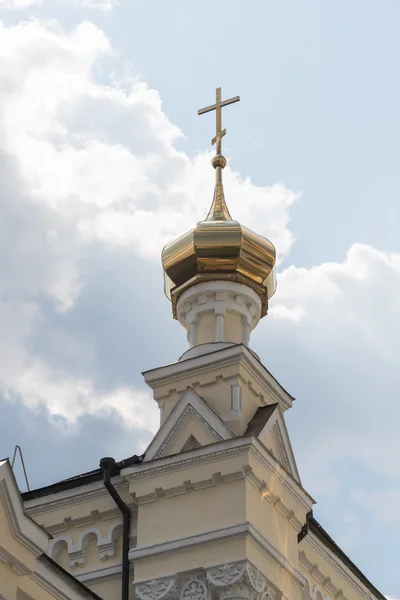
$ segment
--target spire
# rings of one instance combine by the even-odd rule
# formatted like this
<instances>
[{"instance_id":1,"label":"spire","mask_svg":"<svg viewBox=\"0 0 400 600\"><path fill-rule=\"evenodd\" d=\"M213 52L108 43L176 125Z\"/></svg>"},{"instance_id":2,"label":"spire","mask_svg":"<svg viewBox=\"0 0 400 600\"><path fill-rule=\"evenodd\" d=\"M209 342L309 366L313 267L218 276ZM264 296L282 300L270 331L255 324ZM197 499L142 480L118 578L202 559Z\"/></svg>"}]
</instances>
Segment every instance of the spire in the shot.
<instances>
[{"instance_id":1,"label":"spire","mask_svg":"<svg viewBox=\"0 0 400 600\"><path fill-rule=\"evenodd\" d=\"M216 144L216 154L212 160L212 164L216 172L216 178L213 201L209 212L206 218L207 221L223 221L232 220L225 200L222 179L222 170L226 165L226 160L222 153L222 139L226 134L226 129L222 129L222 107L240 101L240 96L233 97L227 100L221 101L221 88L217 88L216 93L216 104L198 110L199 115L215 110L216 112L216 135L212 141L212 145Z\"/></svg>"}]
</instances>

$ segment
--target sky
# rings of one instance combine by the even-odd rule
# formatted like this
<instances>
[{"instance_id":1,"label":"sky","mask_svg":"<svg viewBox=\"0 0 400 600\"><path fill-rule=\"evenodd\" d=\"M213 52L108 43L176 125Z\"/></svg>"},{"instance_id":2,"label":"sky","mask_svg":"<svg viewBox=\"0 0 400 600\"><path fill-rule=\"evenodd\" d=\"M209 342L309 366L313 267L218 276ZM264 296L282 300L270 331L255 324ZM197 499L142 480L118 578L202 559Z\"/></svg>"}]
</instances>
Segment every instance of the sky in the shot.
<instances>
[{"instance_id":1,"label":"sky","mask_svg":"<svg viewBox=\"0 0 400 600\"><path fill-rule=\"evenodd\" d=\"M164 244L206 216L212 198L213 172L210 163L215 124L212 115L197 116L197 109L212 103L217 85L225 97L241 95L241 102L224 109L224 151L229 161L224 173L226 199L232 216L270 239L278 250L278 286L267 316L252 335L251 345L267 368L296 399L286 418L304 487L317 501L315 516L347 554L385 595L400 596L398 560L400 553L400 366L400 169L399 3L394 0L280 0L225 0L194 3L183 0L0 0L0 325L0 456L11 456L17 443L22 447L31 489L95 468L104 454L120 459L143 451L157 428L160 416L140 372L176 360L188 348L184 331L172 317L170 304L164 296L160 253ZM19 464L15 469L21 489L26 489Z\"/></svg>"}]
</instances>

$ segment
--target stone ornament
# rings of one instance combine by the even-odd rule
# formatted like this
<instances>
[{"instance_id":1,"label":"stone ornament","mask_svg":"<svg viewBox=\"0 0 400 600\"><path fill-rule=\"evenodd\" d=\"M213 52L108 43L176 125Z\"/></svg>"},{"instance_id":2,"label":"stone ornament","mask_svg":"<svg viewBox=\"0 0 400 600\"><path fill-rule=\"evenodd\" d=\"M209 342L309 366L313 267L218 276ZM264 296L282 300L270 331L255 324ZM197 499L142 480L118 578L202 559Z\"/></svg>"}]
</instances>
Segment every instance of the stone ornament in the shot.
<instances>
[{"instance_id":1,"label":"stone ornament","mask_svg":"<svg viewBox=\"0 0 400 600\"><path fill-rule=\"evenodd\" d=\"M251 563L247 563L246 568L246 575L250 584L254 589L255 591L260 593L263 592L266 587L266 579L259 570L254 567Z\"/></svg>"},{"instance_id":2,"label":"stone ornament","mask_svg":"<svg viewBox=\"0 0 400 600\"><path fill-rule=\"evenodd\" d=\"M207 578L215 590L219 600L264 600L264 592L267 583L265 578L260 571L247 561L239 561L241 562L230 563L211 569L207 573Z\"/></svg>"},{"instance_id":3,"label":"stone ornament","mask_svg":"<svg viewBox=\"0 0 400 600\"><path fill-rule=\"evenodd\" d=\"M240 562L230 563L219 566L211 569L207 571L207 578L210 583L218 587L230 585L237 582L243 575L245 571L246 567L246 561L242 561Z\"/></svg>"},{"instance_id":4,"label":"stone ornament","mask_svg":"<svg viewBox=\"0 0 400 600\"><path fill-rule=\"evenodd\" d=\"M166 578L160 578L137 584L135 587L136 596L141 600L151 600L174 599L178 598L178 589L175 577L168 577Z\"/></svg>"},{"instance_id":5,"label":"stone ornament","mask_svg":"<svg viewBox=\"0 0 400 600\"><path fill-rule=\"evenodd\" d=\"M185 583L182 588L180 596L180 600L210 600L210 591L208 586L206 582L201 580L197 578L192 578Z\"/></svg>"},{"instance_id":6,"label":"stone ornament","mask_svg":"<svg viewBox=\"0 0 400 600\"><path fill-rule=\"evenodd\" d=\"M187 579L180 579L178 574L172 577L166 577L134 584L137 598L141 600L212 600L269 600L266 577L253 565L249 561L241 560L212 567Z\"/></svg>"}]
</instances>

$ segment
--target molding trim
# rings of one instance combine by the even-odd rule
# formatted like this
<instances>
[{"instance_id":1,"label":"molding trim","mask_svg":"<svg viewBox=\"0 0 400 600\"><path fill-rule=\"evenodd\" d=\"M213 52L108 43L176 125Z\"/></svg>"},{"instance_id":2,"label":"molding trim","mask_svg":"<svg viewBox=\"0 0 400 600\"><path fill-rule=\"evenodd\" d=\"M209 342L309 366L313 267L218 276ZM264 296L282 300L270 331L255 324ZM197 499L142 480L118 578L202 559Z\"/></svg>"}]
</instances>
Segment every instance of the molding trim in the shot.
<instances>
[{"instance_id":1,"label":"molding trim","mask_svg":"<svg viewBox=\"0 0 400 600\"><path fill-rule=\"evenodd\" d=\"M218 461L222 458L227 458L246 453L253 442L251 436L237 438L226 440L205 446L183 453L159 458L148 462L144 462L137 466L124 469L121 473L130 484L133 484L138 481L145 480L163 474L176 471L199 464L203 465L211 462ZM136 488L130 486L130 492L134 494Z\"/></svg>"},{"instance_id":2,"label":"molding trim","mask_svg":"<svg viewBox=\"0 0 400 600\"><path fill-rule=\"evenodd\" d=\"M273 402L278 402L283 410L290 408L294 399L279 383L246 346L239 344L210 353L180 361L161 367L146 371L142 373L147 384L154 390L160 383L164 384L171 383L171 387L176 387L174 384L179 382L189 374L192 376L213 371L221 372L221 369L238 363L238 359L250 372L252 377L262 389L266 390Z\"/></svg>"},{"instance_id":3,"label":"molding trim","mask_svg":"<svg viewBox=\"0 0 400 600\"><path fill-rule=\"evenodd\" d=\"M12 570L18 575L29 575L32 571L8 552L0 545L0 562L5 564L9 564Z\"/></svg>"},{"instance_id":4,"label":"molding trim","mask_svg":"<svg viewBox=\"0 0 400 600\"><path fill-rule=\"evenodd\" d=\"M285 490L305 512L307 514L311 509L315 501L301 485L291 476L287 472L280 464L267 450L262 442L257 438L253 436L254 442L250 450L250 451L254 458L269 471L271 475Z\"/></svg>"},{"instance_id":5,"label":"molding trim","mask_svg":"<svg viewBox=\"0 0 400 600\"><path fill-rule=\"evenodd\" d=\"M206 464L236 455L250 453L269 473L274 480L278 482L304 512L306 514L310 511L315 501L302 487L298 482L294 480L280 464L277 459L270 454L260 440L254 436L246 436L204 446L191 451L154 460L148 463L144 463L134 468L130 467L121 472L130 483L130 492L135 496L136 482L154 477L162 473L172 472L199 464ZM145 496L134 498L139 503L155 501L160 496L156 489ZM178 493L184 493L193 488L185 483L173 489ZM266 483L262 482L264 491L268 490ZM216 485L209 479L209 485Z\"/></svg>"},{"instance_id":6,"label":"molding trim","mask_svg":"<svg viewBox=\"0 0 400 600\"><path fill-rule=\"evenodd\" d=\"M347 600L341 589L336 586L329 578L321 572L318 565L307 558L305 546L309 546L319 557L333 568L338 578L343 580L358 596L365 600L370 600L372 599L381 600L375 595L345 566L312 532L309 532L302 542L302 548L299 552L299 558L300 564L309 574L313 578L328 591L328 592L335 600L340 597L341 600Z\"/></svg>"},{"instance_id":7,"label":"molding trim","mask_svg":"<svg viewBox=\"0 0 400 600\"><path fill-rule=\"evenodd\" d=\"M135 495L135 499L138 505L147 504L153 502L155 502L161 498L169 498L195 491L202 490L222 484L245 479L246 476L243 469L237 471L225 474L223 476L221 472L213 473L210 478L196 481L185 481L180 485L178 485L168 488L157 487L151 492L141 496Z\"/></svg>"},{"instance_id":8,"label":"molding trim","mask_svg":"<svg viewBox=\"0 0 400 600\"><path fill-rule=\"evenodd\" d=\"M302 587L304 584L304 578L300 571L291 563L286 559L282 553L278 550L249 522L239 524L219 529L212 530L199 534L176 539L166 542L140 547L130 550L129 555L129 561L139 561L151 557L159 555L167 555L193 547L214 544L219 541L225 541L237 538L244 537L251 541L276 565L285 571L290 578L298 585Z\"/></svg>"},{"instance_id":9,"label":"molding trim","mask_svg":"<svg viewBox=\"0 0 400 600\"><path fill-rule=\"evenodd\" d=\"M92 585L106 581L117 579L121 579L122 567L122 563L111 566L88 570L75 575L78 580L86 585ZM132 570L132 565L130 565L130 569Z\"/></svg>"},{"instance_id":10,"label":"molding trim","mask_svg":"<svg viewBox=\"0 0 400 600\"><path fill-rule=\"evenodd\" d=\"M246 473L246 478L260 494L262 498L272 504L277 511L284 517L295 530L297 535L301 531L303 524L295 515L292 509L290 509L284 504L279 496L273 493L264 480L260 480L254 473L250 466L246 466L244 469Z\"/></svg>"},{"instance_id":11,"label":"molding trim","mask_svg":"<svg viewBox=\"0 0 400 600\"><path fill-rule=\"evenodd\" d=\"M94 525L100 521L108 521L112 519L116 519L120 517L121 513L117 507L106 511L93 510L89 514L82 517L73 518L69 517L64 518L61 522L46 526L46 530L52 535L54 535L65 532L73 528L77 528L85 526ZM136 504L130 504L129 507L131 512L135 512Z\"/></svg>"},{"instance_id":12,"label":"molding trim","mask_svg":"<svg viewBox=\"0 0 400 600\"><path fill-rule=\"evenodd\" d=\"M25 509L29 515L36 515L58 509L64 507L68 507L88 501L104 497L110 497L102 482L102 481L87 484L80 487L53 493L42 497L29 500L25 502ZM127 491L127 484L124 478L120 476L116 476L112 481L114 487L120 492Z\"/></svg>"}]
</instances>

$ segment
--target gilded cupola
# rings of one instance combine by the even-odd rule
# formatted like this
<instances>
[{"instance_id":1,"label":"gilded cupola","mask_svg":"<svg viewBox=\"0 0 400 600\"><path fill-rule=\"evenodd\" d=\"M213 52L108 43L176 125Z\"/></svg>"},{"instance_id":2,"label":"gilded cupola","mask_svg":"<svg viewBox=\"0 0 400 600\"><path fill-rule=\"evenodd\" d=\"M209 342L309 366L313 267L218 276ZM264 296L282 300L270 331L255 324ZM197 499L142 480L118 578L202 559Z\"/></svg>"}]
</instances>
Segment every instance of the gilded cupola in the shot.
<instances>
[{"instance_id":1,"label":"gilded cupola","mask_svg":"<svg viewBox=\"0 0 400 600\"><path fill-rule=\"evenodd\" d=\"M199 110L199 115L216 109L217 120L216 135L212 142L216 144L216 154L212 160L216 178L213 201L206 219L197 223L194 228L167 244L162 252L162 260L165 282L165 293L172 303L174 317L177 318L177 303L182 294L191 287L203 282L214 281L225 281L236 282L249 287L259 296L261 303L261 311L260 318L267 314L269 298L274 294L276 287L274 269L276 254L275 248L269 240L249 229L231 217L225 200L222 179L222 171L227 162L221 151L221 141L226 132L221 127L221 108L239 100L238 96L221 102L221 91L218 87L216 104Z\"/></svg>"}]
</instances>

